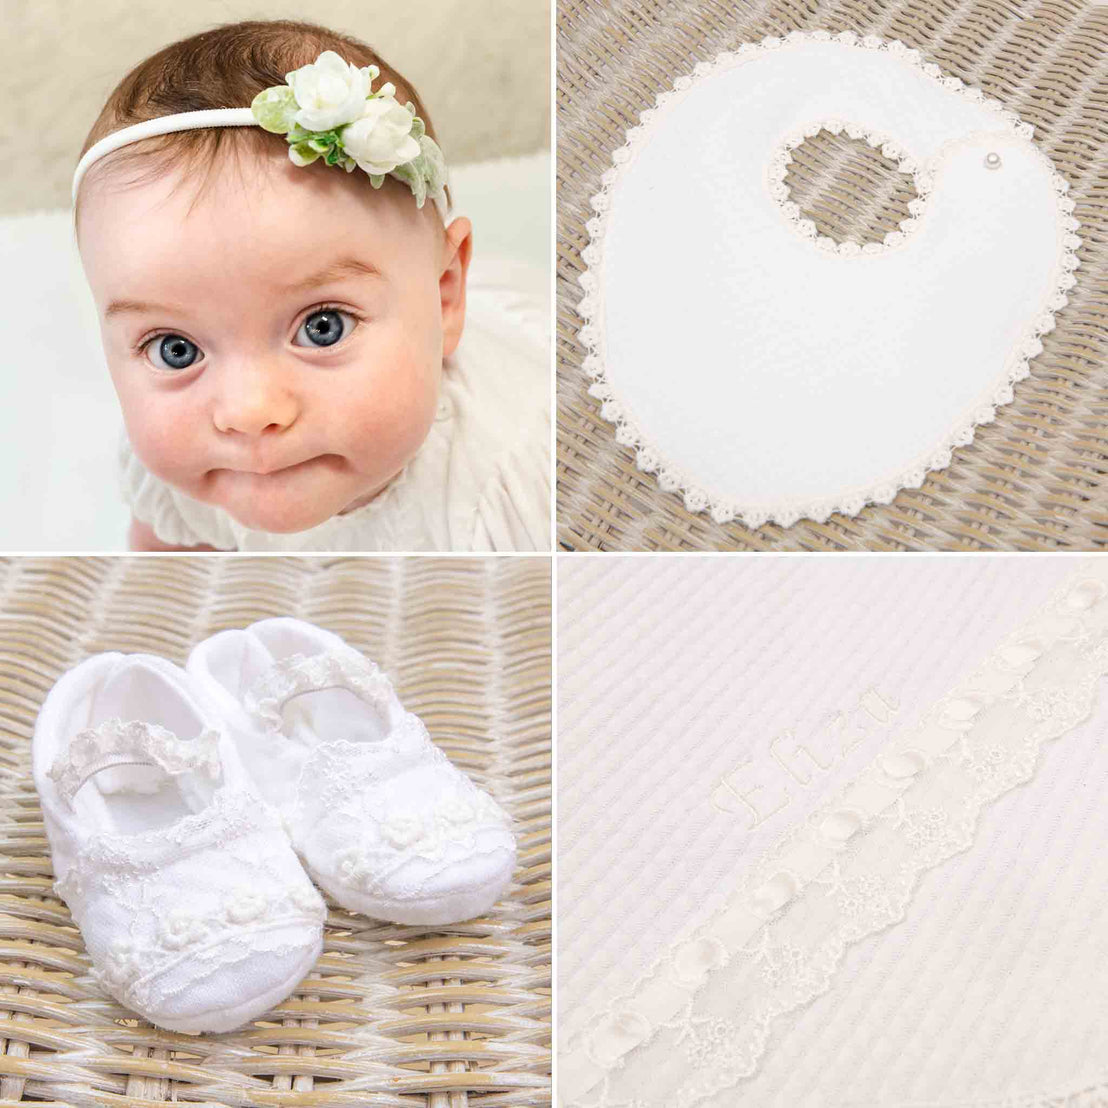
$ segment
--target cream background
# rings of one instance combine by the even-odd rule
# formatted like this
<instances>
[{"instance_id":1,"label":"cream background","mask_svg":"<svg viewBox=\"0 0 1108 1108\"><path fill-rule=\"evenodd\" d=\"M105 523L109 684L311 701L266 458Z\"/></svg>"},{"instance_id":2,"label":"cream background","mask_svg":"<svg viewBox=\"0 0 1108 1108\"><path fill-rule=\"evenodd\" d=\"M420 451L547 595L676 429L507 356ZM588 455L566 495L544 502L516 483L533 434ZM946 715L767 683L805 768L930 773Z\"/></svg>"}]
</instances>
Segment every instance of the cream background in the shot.
<instances>
[{"instance_id":1,"label":"cream background","mask_svg":"<svg viewBox=\"0 0 1108 1108\"><path fill-rule=\"evenodd\" d=\"M186 5L157 0L0 0L0 30L8 47L0 74L0 98L6 107L0 118L0 145L9 152L21 145L17 158L10 155L0 185L0 215L70 205L70 183L82 143L110 91L133 65L168 43L219 24L244 19L294 18L322 23L367 41L414 84L428 109L449 165L534 152L549 146L549 104L550 10L548 0L416 0L369 4L362 0L329 0L328 4L247 0L190 0Z\"/></svg>"}]
</instances>

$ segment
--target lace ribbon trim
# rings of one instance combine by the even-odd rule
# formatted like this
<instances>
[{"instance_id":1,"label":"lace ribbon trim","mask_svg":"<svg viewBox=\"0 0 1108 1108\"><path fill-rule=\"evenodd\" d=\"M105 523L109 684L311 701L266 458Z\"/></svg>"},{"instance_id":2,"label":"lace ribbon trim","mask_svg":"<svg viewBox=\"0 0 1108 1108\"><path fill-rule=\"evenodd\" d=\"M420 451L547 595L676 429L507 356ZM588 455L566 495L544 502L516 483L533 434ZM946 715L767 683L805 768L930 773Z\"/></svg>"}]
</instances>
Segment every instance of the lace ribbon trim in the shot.
<instances>
[{"instance_id":1,"label":"lace ribbon trim","mask_svg":"<svg viewBox=\"0 0 1108 1108\"><path fill-rule=\"evenodd\" d=\"M217 780L221 770L217 731L206 729L195 739L185 741L178 738L170 731L158 725L138 720L126 721L113 717L94 727L80 731L71 741L67 749L57 760L48 773L61 795L71 806L77 792L90 777L106 768L123 765L156 765L172 776L195 770Z\"/></svg>"},{"instance_id":2,"label":"lace ribbon trim","mask_svg":"<svg viewBox=\"0 0 1108 1108\"><path fill-rule=\"evenodd\" d=\"M1004 639L984 664L943 698L913 731L898 736L864 773L760 860L723 909L660 957L631 993L612 1002L607 1011L567 1036L561 1082L567 1106L601 1084L599 1105L610 1108L623 1101L609 1099L607 1081L631 1052L666 1030L688 1060L690 1076L666 1108L687 1108L755 1073L775 1020L827 991L848 946L903 920L920 876L972 845L982 809L1033 776L1042 745L1068 732L1091 715L1099 679L1108 673L1108 564L1072 577L1025 626ZM714 976L727 970L729 996L735 997L733 1018L696 1015L693 1001Z\"/></svg>"},{"instance_id":3,"label":"lace ribbon trim","mask_svg":"<svg viewBox=\"0 0 1108 1108\"><path fill-rule=\"evenodd\" d=\"M266 950L289 951L294 945L267 942L266 933L284 934L290 926L313 924L321 928L325 920L326 906L317 892L306 881L295 885L260 890L245 886L227 892L216 910L202 916L181 908L170 911L159 920L153 936L145 942L123 937L113 940L91 972L105 990L140 1012L149 1011L167 996L189 987L188 981L168 993L158 988L158 981L182 963L194 962L199 972L209 972L212 966L227 966Z\"/></svg>"},{"instance_id":4,"label":"lace ribbon trim","mask_svg":"<svg viewBox=\"0 0 1108 1108\"><path fill-rule=\"evenodd\" d=\"M1009 355L1003 373L971 409L960 416L954 428L940 444L888 479L819 500L782 504L771 509L744 506L704 488L651 445L636 424L632 414L616 394L606 376L602 280L603 245L609 219L612 192L639 147L649 139L650 125L660 112L706 78L768 52L807 42L835 43L859 49L883 51L903 60L943 87L996 113L1009 132L1030 141L1034 128L995 99L953 77L900 41L846 33L794 31L782 38L772 36L717 55L713 61L698 63L691 74L677 78L671 90L657 95L655 106L640 113L640 124L626 131L626 142L612 153L613 167L601 174L601 190L590 198L595 215L585 223L590 240L580 254L586 268L577 278L584 293L576 308L584 324L576 334L586 353L581 366L592 382L587 392L600 401L600 417L615 425L616 442L634 449L637 468L654 476L661 491L681 493L687 511L708 511L715 522L723 524L736 520L753 529L772 521L787 527L806 517L823 523L833 512L855 517L868 503L889 504L902 488L920 488L928 472L949 466L954 448L971 443L977 425L995 420L996 409L1012 401L1014 384L1030 375L1030 361L1043 350L1041 337L1055 328L1055 313L1066 306L1080 263L1077 253L1081 243L1068 183L1042 151L1035 150L1049 174L1059 210L1059 255L1051 290L1043 309ZM943 151L922 168L903 156L894 142L858 123L827 120L785 137L771 164L769 187L797 232L844 258L865 258L903 244L924 209L936 165L942 160ZM791 149L824 126L890 149L904 171L913 173L921 200L912 202L913 217L873 249L816 235L814 226L789 200L784 178Z\"/></svg>"},{"instance_id":5,"label":"lace ribbon trim","mask_svg":"<svg viewBox=\"0 0 1108 1108\"><path fill-rule=\"evenodd\" d=\"M882 255L906 244L919 226L928 206L927 201L934 187L934 169L925 169L889 135L835 118L828 118L809 124L801 130L788 135L772 156L767 172L767 189L795 232L801 237L811 241L821 250L845 257ZM918 196L908 204L910 217L900 222L900 230L887 233L881 243L872 242L862 245L850 239L839 242L828 236L819 234L815 223L804 216L798 205L791 200L787 180L788 167L793 161L792 152L822 130L863 141L896 163L901 172L911 177ZM1020 125L1028 129L1024 137L1030 138L1030 125Z\"/></svg>"},{"instance_id":6,"label":"lace ribbon trim","mask_svg":"<svg viewBox=\"0 0 1108 1108\"><path fill-rule=\"evenodd\" d=\"M276 662L255 681L244 697L245 708L266 730L275 731L282 728L281 710L288 700L304 693L333 688L344 688L387 713L395 698L393 687L389 679L377 665L355 651L336 651L308 655L294 654Z\"/></svg>"}]
</instances>

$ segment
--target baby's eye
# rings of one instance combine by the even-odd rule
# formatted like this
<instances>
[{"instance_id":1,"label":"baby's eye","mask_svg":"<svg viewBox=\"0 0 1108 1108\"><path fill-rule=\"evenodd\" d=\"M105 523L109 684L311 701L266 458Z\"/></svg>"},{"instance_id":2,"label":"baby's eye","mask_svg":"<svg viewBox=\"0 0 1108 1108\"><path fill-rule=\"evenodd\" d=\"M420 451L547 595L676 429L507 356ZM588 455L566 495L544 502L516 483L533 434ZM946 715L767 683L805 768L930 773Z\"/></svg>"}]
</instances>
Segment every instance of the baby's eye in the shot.
<instances>
[{"instance_id":1,"label":"baby's eye","mask_svg":"<svg viewBox=\"0 0 1108 1108\"><path fill-rule=\"evenodd\" d=\"M320 308L310 313L297 331L297 339L303 333L311 344L317 346L331 346L340 341L348 329L343 319L351 320L350 331L356 323L354 317L349 313L333 308Z\"/></svg>"},{"instance_id":2,"label":"baby's eye","mask_svg":"<svg viewBox=\"0 0 1108 1108\"><path fill-rule=\"evenodd\" d=\"M201 352L195 344L182 336L174 334L168 334L150 339L147 345L148 355L153 364L159 369L180 370L190 368L199 358Z\"/></svg>"}]
</instances>

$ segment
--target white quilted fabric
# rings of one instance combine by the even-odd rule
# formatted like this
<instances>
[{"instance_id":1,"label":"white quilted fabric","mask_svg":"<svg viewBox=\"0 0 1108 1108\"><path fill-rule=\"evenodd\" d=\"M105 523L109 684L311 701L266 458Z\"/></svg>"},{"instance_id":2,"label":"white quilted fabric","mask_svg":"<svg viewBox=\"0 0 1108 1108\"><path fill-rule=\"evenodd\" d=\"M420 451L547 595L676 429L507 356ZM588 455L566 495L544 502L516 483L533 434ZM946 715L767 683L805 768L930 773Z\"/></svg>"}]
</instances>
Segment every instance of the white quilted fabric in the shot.
<instances>
[{"instance_id":1,"label":"white quilted fabric","mask_svg":"<svg viewBox=\"0 0 1108 1108\"><path fill-rule=\"evenodd\" d=\"M677 1052L631 1049L609 1081L575 1095L590 1052L589 1029L615 999L631 996L653 960L722 905L737 882L816 807L847 785L1010 633L1014 633L1064 580L1090 563L1064 558L786 559L562 559L559 583L559 1009L561 1089L565 1104L649 1105L662 1077L699 1072ZM824 1106L989 1103L1009 1095L1038 1106L1050 1095L1074 1096L1103 1081L1102 928L1108 867L1097 861L1103 826L1096 802L1106 766L1099 739L1105 719L1102 709L1050 747L1037 776L987 809L975 846L925 876L904 922L856 944L827 994L779 1021L754 1075L721 1093L686 1103Z\"/></svg>"}]
</instances>

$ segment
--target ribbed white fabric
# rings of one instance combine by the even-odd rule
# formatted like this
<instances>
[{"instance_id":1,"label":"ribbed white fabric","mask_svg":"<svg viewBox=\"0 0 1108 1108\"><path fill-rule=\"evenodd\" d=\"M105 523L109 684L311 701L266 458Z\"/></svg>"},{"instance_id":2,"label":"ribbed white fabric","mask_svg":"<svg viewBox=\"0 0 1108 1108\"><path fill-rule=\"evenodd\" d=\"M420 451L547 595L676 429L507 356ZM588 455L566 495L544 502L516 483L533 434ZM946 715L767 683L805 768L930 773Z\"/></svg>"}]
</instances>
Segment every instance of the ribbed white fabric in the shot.
<instances>
[{"instance_id":1,"label":"ribbed white fabric","mask_svg":"<svg viewBox=\"0 0 1108 1108\"><path fill-rule=\"evenodd\" d=\"M559 1000L560 1054L570 1063L584 1025L611 1002L630 991L658 954L722 904L749 864L872 760L893 733L904 729L1026 618L1080 562L1073 559L697 559L611 559L562 562L559 589ZM804 1071L804 1047L780 1073L791 1075L792 1103L860 1103L848 1085L839 1100L801 1098L824 1086L815 1065ZM726 778L735 794L761 784L755 807L767 814L788 794L788 804L752 830L750 810L740 802L723 812L713 802ZM893 1017L886 1011L884 1022L866 1019L855 1043L861 1052ZM780 1082L764 1084L742 1104L767 1104ZM860 1068L858 1058L840 1070L847 1077ZM732 1104L743 1089L733 1089L719 1103ZM799 743L829 768L819 771ZM844 733L854 745L839 758ZM946 877L941 866L928 888ZM865 959L861 943L851 958Z\"/></svg>"}]
</instances>

